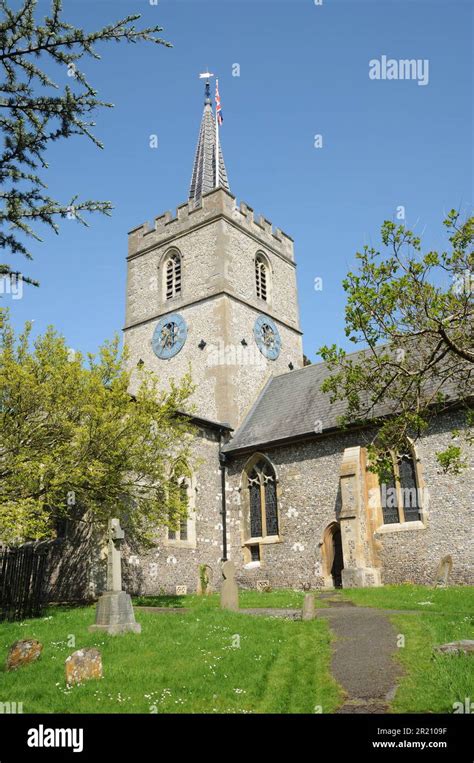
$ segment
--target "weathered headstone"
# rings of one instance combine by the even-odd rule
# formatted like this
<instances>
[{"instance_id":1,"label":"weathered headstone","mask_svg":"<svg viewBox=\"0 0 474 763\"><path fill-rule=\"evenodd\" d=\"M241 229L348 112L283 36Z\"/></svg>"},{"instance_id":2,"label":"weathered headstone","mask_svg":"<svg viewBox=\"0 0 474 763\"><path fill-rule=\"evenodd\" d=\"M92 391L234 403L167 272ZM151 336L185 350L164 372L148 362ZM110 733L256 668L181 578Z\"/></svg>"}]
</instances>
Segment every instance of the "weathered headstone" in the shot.
<instances>
[{"instance_id":1,"label":"weathered headstone","mask_svg":"<svg viewBox=\"0 0 474 763\"><path fill-rule=\"evenodd\" d=\"M26 639L24 640L19 640L12 644L9 650L6 662L6 671L10 671L15 670L22 666L35 661L40 657L43 647L43 645L38 641L34 639Z\"/></svg>"},{"instance_id":2,"label":"weathered headstone","mask_svg":"<svg viewBox=\"0 0 474 763\"><path fill-rule=\"evenodd\" d=\"M311 620L315 619L316 614L315 607L315 602L314 595L310 593L306 593L304 597L303 606L302 616L302 620Z\"/></svg>"},{"instance_id":3,"label":"weathered headstone","mask_svg":"<svg viewBox=\"0 0 474 763\"><path fill-rule=\"evenodd\" d=\"M122 590L121 561L121 555L120 546L124 539L124 534L118 519L109 520L108 540L107 589L105 593L101 595L97 603L95 624L89 627L89 632L104 631L112 635L116 635L127 632L141 633L141 625L136 623L130 595Z\"/></svg>"},{"instance_id":4,"label":"weathered headstone","mask_svg":"<svg viewBox=\"0 0 474 763\"><path fill-rule=\"evenodd\" d=\"M451 555L447 555L441 559L436 572L435 587L447 587L452 570L453 564Z\"/></svg>"},{"instance_id":5,"label":"weathered headstone","mask_svg":"<svg viewBox=\"0 0 474 763\"><path fill-rule=\"evenodd\" d=\"M211 592L212 581L213 571L209 565L205 564L200 564L198 568L197 595L205 595Z\"/></svg>"},{"instance_id":6,"label":"weathered headstone","mask_svg":"<svg viewBox=\"0 0 474 763\"><path fill-rule=\"evenodd\" d=\"M474 654L474 640L463 639L465 640L458 640L460 641L451 642L435 647L435 651L439 653L446 654Z\"/></svg>"},{"instance_id":7,"label":"weathered headstone","mask_svg":"<svg viewBox=\"0 0 474 763\"><path fill-rule=\"evenodd\" d=\"M102 661L100 651L94 648L87 648L76 651L66 659L65 664L66 681L68 685L84 683L84 681L94 679L101 679L103 675Z\"/></svg>"},{"instance_id":8,"label":"weathered headstone","mask_svg":"<svg viewBox=\"0 0 474 763\"><path fill-rule=\"evenodd\" d=\"M222 584L220 600L221 608L236 611L239 609L238 587L235 578L235 565L230 561L225 561L222 566L222 573L224 580Z\"/></svg>"}]
</instances>

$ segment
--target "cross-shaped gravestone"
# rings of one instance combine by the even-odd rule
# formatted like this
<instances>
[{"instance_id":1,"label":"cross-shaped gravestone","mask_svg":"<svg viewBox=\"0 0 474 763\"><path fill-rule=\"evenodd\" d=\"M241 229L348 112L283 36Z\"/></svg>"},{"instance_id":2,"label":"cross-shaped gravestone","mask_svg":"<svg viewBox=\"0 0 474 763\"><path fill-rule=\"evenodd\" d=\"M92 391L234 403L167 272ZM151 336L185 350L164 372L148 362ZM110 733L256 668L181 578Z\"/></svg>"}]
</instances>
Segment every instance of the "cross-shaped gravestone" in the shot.
<instances>
[{"instance_id":1,"label":"cross-shaped gravestone","mask_svg":"<svg viewBox=\"0 0 474 763\"><path fill-rule=\"evenodd\" d=\"M108 549L106 592L102 594L97 603L95 624L89 627L89 631L104 631L112 635L128 632L140 633L141 627L135 620L131 599L129 594L122 590L121 559L121 545L124 539L124 532L120 525L119 519L113 518L109 520L107 533Z\"/></svg>"},{"instance_id":2,"label":"cross-shaped gravestone","mask_svg":"<svg viewBox=\"0 0 474 763\"><path fill-rule=\"evenodd\" d=\"M124 532L120 525L120 521L116 518L111 518L108 524L108 550L107 573L107 591L112 592L122 591L121 556L121 545L124 539Z\"/></svg>"}]
</instances>

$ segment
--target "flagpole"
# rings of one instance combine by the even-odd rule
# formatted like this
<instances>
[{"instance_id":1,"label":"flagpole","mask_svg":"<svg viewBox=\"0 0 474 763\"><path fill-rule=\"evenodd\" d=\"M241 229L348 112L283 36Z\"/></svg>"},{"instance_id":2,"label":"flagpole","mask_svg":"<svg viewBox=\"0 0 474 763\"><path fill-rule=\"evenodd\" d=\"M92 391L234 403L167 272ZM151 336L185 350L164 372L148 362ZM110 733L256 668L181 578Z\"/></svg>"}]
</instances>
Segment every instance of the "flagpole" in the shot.
<instances>
[{"instance_id":1,"label":"flagpole","mask_svg":"<svg viewBox=\"0 0 474 763\"><path fill-rule=\"evenodd\" d=\"M215 187L218 188L219 186L219 122L217 110L217 102L216 104L215 114L216 130L216 153L215 166L216 170ZM218 79L216 79L216 94L218 91Z\"/></svg>"}]
</instances>

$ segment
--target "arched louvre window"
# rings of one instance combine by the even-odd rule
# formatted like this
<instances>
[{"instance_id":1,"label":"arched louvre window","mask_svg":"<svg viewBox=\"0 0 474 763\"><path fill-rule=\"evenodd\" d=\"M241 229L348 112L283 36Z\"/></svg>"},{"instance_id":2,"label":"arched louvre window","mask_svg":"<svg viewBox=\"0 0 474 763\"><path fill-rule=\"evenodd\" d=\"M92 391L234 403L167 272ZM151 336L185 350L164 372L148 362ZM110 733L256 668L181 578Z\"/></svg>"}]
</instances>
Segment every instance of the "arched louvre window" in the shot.
<instances>
[{"instance_id":1,"label":"arched louvre window","mask_svg":"<svg viewBox=\"0 0 474 763\"><path fill-rule=\"evenodd\" d=\"M422 507L420 497L420 492L417 475L416 462L411 448L407 443L407 452L400 454L392 454L392 479L381 485L381 498L384 524L399 523L420 520Z\"/></svg>"},{"instance_id":2,"label":"arched louvre window","mask_svg":"<svg viewBox=\"0 0 474 763\"><path fill-rule=\"evenodd\" d=\"M279 535L276 485L276 475L270 464L262 459L255 465L247 476L247 484L249 492L249 529L251 538L261 538Z\"/></svg>"},{"instance_id":3,"label":"arched louvre window","mask_svg":"<svg viewBox=\"0 0 474 763\"><path fill-rule=\"evenodd\" d=\"M165 275L165 295L167 301L181 294L182 275L181 260L181 255L177 252L173 252L168 258L165 263L164 271Z\"/></svg>"},{"instance_id":4,"label":"arched louvre window","mask_svg":"<svg viewBox=\"0 0 474 763\"><path fill-rule=\"evenodd\" d=\"M263 256L258 254L255 259L255 269L256 291L257 297L262 299L268 302L268 266Z\"/></svg>"}]
</instances>

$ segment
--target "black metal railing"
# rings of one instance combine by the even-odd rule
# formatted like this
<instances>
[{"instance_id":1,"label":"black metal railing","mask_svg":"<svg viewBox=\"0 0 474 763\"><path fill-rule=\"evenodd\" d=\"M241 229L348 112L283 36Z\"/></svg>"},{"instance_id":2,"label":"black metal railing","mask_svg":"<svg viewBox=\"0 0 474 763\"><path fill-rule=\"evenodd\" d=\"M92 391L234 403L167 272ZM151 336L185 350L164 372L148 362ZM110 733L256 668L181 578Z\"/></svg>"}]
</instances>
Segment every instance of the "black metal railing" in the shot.
<instances>
[{"instance_id":1,"label":"black metal railing","mask_svg":"<svg viewBox=\"0 0 474 763\"><path fill-rule=\"evenodd\" d=\"M12 621L41 616L43 610L48 556L48 549L45 545L27 544L17 548L8 548L0 551L0 621Z\"/></svg>"}]
</instances>

